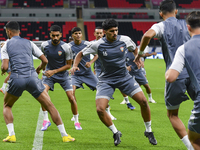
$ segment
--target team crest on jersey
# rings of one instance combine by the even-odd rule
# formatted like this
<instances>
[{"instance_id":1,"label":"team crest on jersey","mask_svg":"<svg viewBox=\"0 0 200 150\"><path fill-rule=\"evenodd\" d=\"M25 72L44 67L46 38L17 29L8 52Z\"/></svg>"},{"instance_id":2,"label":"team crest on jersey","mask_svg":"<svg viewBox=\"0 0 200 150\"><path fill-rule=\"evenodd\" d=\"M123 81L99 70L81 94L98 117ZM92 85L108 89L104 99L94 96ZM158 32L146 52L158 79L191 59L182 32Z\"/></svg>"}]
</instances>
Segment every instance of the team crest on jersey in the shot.
<instances>
[{"instance_id":1,"label":"team crest on jersey","mask_svg":"<svg viewBox=\"0 0 200 150\"><path fill-rule=\"evenodd\" d=\"M108 55L106 50L104 48L103 52L103 56L107 56Z\"/></svg>"},{"instance_id":2,"label":"team crest on jersey","mask_svg":"<svg viewBox=\"0 0 200 150\"><path fill-rule=\"evenodd\" d=\"M124 50L124 47L120 47L121 52L125 51Z\"/></svg>"},{"instance_id":3,"label":"team crest on jersey","mask_svg":"<svg viewBox=\"0 0 200 150\"><path fill-rule=\"evenodd\" d=\"M58 55L61 56L62 55L62 51L58 51Z\"/></svg>"}]
</instances>

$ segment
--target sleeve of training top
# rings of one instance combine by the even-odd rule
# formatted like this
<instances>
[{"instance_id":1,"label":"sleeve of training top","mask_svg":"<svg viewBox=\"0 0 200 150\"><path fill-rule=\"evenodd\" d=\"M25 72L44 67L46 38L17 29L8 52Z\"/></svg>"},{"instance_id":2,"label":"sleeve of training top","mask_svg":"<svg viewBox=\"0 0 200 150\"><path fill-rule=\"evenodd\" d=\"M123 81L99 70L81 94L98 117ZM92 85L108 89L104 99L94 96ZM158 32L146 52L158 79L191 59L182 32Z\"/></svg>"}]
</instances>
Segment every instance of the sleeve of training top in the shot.
<instances>
[{"instance_id":1,"label":"sleeve of training top","mask_svg":"<svg viewBox=\"0 0 200 150\"><path fill-rule=\"evenodd\" d=\"M97 54L98 46L99 41L98 41L91 43L83 49L81 50L83 54L84 55L93 54Z\"/></svg>"},{"instance_id":2,"label":"sleeve of training top","mask_svg":"<svg viewBox=\"0 0 200 150\"><path fill-rule=\"evenodd\" d=\"M43 54L41 50L31 41L29 42L31 42L32 50L32 54L36 57L38 58Z\"/></svg>"},{"instance_id":3,"label":"sleeve of training top","mask_svg":"<svg viewBox=\"0 0 200 150\"><path fill-rule=\"evenodd\" d=\"M136 48L136 44L132 41L130 37L126 36L121 36L120 41L121 41L125 42L126 46L128 49L128 50L133 52Z\"/></svg>"},{"instance_id":4,"label":"sleeve of training top","mask_svg":"<svg viewBox=\"0 0 200 150\"><path fill-rule=\"evenodd\" d=\"M172 64L169 69L172 69L178 71L180 73L181 73L184 67L185 63L185 52L184 45L183 45L178 48L173 61Z\"/></svg>"},{"instance_id":5,"label":"sleeve of training top","mask_svg":"<svg viewBox=\"0 0 200 150\"><path fill-rule=\"evenodd\" d=\"M157 23L153 25L150 29L153 29L156 33L157 34L153 37L158 38L160 39L162 36L164 32L164 26L163 22L159 22L161 23Z\"/></svg>"},{"instance_id":6,"label":"sleeve of training top","mask_svg":"<svg viewBox=\"0 0 200 150\"><path fill-rule=\"evenodd\" d=\"M66 42L65 44L64 44L61 46L65 52L66 60L70 60L73 59L73 56L71 48Z\"/></svg>"},{"instance_id":7,"label":"sleeve of training top","mask_svg":"<svg viewBox=\"0 0 200 150\"><path fill-rule=\"evenodd\" d=\"M6 41L4 45L1 49L1 57L2 61L4 59L9 59L9 57L7 51L7 43Z\"/></svg>"}]
</instances>

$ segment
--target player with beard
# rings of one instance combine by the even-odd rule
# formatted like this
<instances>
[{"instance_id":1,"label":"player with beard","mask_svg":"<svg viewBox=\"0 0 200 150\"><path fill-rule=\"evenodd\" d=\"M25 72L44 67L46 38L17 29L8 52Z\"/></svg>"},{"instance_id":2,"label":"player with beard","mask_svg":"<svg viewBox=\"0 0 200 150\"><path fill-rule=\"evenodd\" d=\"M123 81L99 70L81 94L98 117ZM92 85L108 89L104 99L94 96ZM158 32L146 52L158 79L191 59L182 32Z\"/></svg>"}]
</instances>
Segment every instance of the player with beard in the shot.
<instances>
[{"instance_id":1,"label":"player with beard","mask_svg":"<svg viewBox=\"0 0 200 150\"><path fill-rule=\"evenodd\" d=\"M48 93L49 90L53 91L54 89L54 85L55 83L59 83L66 93L68 99L71 104L71 108L74 118L74 123L76 130L82 130L78 119L78 115L77 104L74 96L73 95L73 90L71 80L69 79L69 75L67 70L71 68L72 62L72 52L70 46L66 43L60 40L62 36L61 29L58 25L54 25L50 27L50 34L51 40L46 41L41 44L41 48L48 60L48 62L43 78L43 84L45 85L45 89ZM51 124L48 118L48 112L42 107L43 112L44 116L43 126L41 130L43 131L47 130L47 129Z\"/></svg>"}]
</instances>

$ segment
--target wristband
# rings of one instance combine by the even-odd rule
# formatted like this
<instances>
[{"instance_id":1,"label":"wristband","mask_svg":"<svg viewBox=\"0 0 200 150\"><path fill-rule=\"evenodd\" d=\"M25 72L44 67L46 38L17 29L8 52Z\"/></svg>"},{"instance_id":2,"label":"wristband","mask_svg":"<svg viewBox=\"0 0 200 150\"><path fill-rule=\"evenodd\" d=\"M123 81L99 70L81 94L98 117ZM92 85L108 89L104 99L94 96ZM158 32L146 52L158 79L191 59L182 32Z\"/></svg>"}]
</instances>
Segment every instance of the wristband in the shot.
<instances>
[{"instance_id":1,"label":"wristband","mask_svg":"<svg viewBox=\"0 0 200 150\"><path fill-rule=\"evenodd\" d=\"M138 53L140 55L144 54L144 51L140 51L140 49Z\"/></svg>"}]
</instances>

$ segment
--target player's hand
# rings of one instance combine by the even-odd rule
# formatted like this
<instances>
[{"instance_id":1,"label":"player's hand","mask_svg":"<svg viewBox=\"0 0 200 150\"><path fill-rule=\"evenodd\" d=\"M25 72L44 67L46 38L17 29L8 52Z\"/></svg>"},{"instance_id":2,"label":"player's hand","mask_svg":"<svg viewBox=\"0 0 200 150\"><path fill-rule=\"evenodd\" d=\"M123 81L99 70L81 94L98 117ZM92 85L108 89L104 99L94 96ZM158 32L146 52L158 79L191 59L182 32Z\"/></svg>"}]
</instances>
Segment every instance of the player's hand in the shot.
<instances>
[{"instance_id":1,"label":"player's hand","mask_svg":"<svg viewBox=\"0 0 200 150\"><path fill-rule=\"evenodd\" d=\"M154 55L157 55L157 52L153 52L150 54Z\"/></svg>"},{"instance_id":2,"label":"player's hand","mask_svg":"<svg viewBox=\"0 0 200 150\"><path fill-rule=\"evenodd\" d=\"M5 43L1 43L0 46L1 44L1 49Z\"/></svg>"},{"instance_id":3,"label":"player's hand","mask_svg":"<svg viewBox=\"0 0 200 150\"><path fill-rule=\"evenodd\" d=\"M48 77L48 78L54 75L55 73L55 71L53 70L48 70L46 71L45 71L44 75Z\"/></svg>"},{"instance_id":4,"label":"player's hand","mask_svg":"<svg viewBox=\"0 0 200 150\"><path fill-rule=\"evenodd\" d=\"M138 69L140 69L142 65L140 57L142 56L138 54L137 54L133 62L135 62L135 63L138 67Z\"/></svg>"},{"instance_id":5,"label":"player's hand","mask_svg":"<svg viewBox=\"0 0 200 150\"><path fill-rule=\"evenodd\" d=\"M39 76L40 73L40 69L38 68L37 67L36 71Z\"/></svg>"},{"instance_id":6,"label":"player's hand","mask_svg":"<svg viewBox=\"0 0 200 150\"><path fill-rule=\"evenodd\" d=\"M91 63L90 62L86 62L85 66L86 68L90 68L91 67Z\"/></svg>"},{"instance_id":7,"label":"player's hand","mask_svg":"<svg viewBox=\"0 0 200 150\"><path fill-rule=\"evenodd\" d=\"M130 72L131 71L131 67L132 65L129 66L125 68Z\"/></svg>"},{"instance_id":8,"label":"player's hand","mask_svg":"<svg viewBox=\"0 0 200 150\"><path fill-rule=\"evenodd\" d=\"M6 74L7 73L2 71L1 74L2 76Z\"/></svg>"},{"instance_id":9,"label":"player's hand","mask_svg":"<svg viewBox=\"0 0 200 150\"><path fill-rule=\"evenodd\" d=\"M78 71L76 70L80 71L79 67L72 67L69 71L70 74L73 75L74 75L74 72Z\"/></svg>"}]
</instances>

